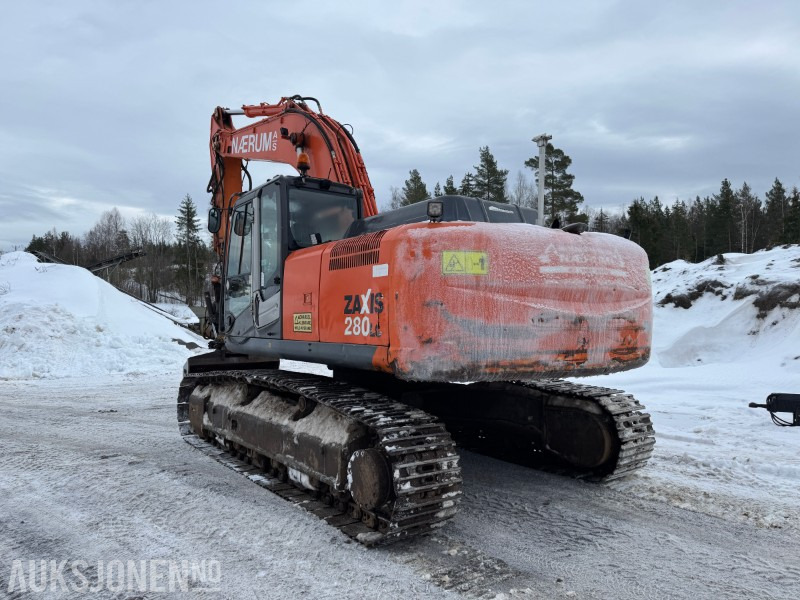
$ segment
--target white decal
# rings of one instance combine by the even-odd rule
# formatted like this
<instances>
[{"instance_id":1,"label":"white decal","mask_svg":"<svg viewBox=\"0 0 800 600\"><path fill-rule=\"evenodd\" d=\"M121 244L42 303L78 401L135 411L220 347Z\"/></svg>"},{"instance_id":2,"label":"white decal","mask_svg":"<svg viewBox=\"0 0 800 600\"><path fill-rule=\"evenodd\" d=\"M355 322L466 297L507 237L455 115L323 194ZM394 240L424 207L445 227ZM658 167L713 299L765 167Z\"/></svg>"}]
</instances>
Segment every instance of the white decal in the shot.
<instances>
[{"instance_id":1,"label":"white decal","mask_svg":"<svg viewBox=\"0 0 800 600\"><path fill-rule=\"evenodd\" d=\"M539 271L544 274L565 274L584 275L588 274L614 276L617 277L624 277L628 274L624 270L602 267L584 266L540 266Z\"/></svg>"},{"instance_id":2,"label":"white decal","mask_svg":"<svg viewBox=\"0 0 800 600\"><path fill-rule=\"evenodd\" d=\"M279 137L276 131L253 134L245 134L231 138L231 148L233 154L240 154L271 151L273 152L277 150L277 145Z\"/></svg>"},{"instance_id":3,"label":"white decal","mask_svg":"<svg viewBox=\"0 0 800 600\"><path fill-rule=\"evenodd\" d=\"M362 317L351 317L349 316L345 318L345 328L344 335L364 336L365 337L370 335L371 327L369 317L366 316Z\"/></svg>"},{"instance_id":4,"label":"white decal","mask_svg":"<svg viewBox=\"0 0 800 600\"><path fill-rule=\"evenodd\" d=\"M616 250L605 253L590 252L578 249L560 247L550 244L545 250L539 259L541 263L552 263L558 265L572 265L599 264L603 266L625 268L625 261L620 253Z\"/></svg>"},{"instance_id":5,"label":"white decal","mask_svg":"<svg viewBox=\"0 0 800 600\"><path fill-rule=\"evenodd\" d=\"M369 307L369 302L372 292L371 294L371 287L366 293L361 295L361 301L362 305L360 313L363 314L367 314L370 312Z\"/></svg>"},{"instance_id":6,"label":"white decal","mask_svg":"<svg viewBox=\"0 0 800 600\"><path fill-rule=\"evenodd\" d=\"M373 265L372 274L373 278L383 277L388 276L388 264L377 264Z\"/></svg>"}]
</instances>

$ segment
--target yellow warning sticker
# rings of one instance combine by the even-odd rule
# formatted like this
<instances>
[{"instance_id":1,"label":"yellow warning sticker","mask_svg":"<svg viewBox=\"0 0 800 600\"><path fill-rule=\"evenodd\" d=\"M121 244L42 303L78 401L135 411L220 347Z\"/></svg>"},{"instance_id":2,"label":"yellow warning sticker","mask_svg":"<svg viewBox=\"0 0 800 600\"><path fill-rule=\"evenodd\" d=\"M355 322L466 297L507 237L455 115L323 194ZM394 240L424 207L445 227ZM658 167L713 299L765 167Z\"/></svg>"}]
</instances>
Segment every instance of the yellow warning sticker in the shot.
<instances>
[{"instance_id":1,"label":"yellow warning sticker","mask_svg":"<svg viewBox=\"0 0 800 600\"><path fill-rule=\"evenodd\" d=\"M312 313L293 313L293 328L294 332L312 333Z\"/></svg>"},{"instance_id":2,"label":"yellow warning sticker","mask_svg":"<svg viewBox=\"0 0 800 600\"><path fill-rule=\"evenodd\" d=\"M457 274L484 275L488 274L489 268L488 253L479 251L442 251L442 273L446 275Z\"/></svg>"}]
</instances>

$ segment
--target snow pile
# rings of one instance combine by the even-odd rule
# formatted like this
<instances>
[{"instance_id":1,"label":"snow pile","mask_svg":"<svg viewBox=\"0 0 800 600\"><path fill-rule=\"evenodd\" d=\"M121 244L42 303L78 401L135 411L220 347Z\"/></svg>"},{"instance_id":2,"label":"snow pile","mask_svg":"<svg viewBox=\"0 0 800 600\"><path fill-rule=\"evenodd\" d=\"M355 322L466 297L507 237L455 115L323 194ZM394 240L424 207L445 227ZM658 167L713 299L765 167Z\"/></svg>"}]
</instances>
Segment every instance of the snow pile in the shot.
<instances>
[{"instance_id":1,"label":"snow pile","mask_svg":"<svg viewBox=\"0 0 800 600\"><path fill-rule=\"evenodd\" d=\"M137 373L178 371L188 356L206 347L204 340L85 270L74 266L38 263L34 256L20 251L0 256L0 379L50 378L99 375L111 373Z\"/></svg>"},{"instance_id":2,"label":"snow pile","mask_svg":"<svg viewBox=\"0 0 800 600\"><path fill-rule=\"evenodd\" d=\"M182 324L199 324L199 318L190 307L186 304L170 303L160 302L153 305L153 306L168 314L174 320Z\"/></svg>"},{"instance_id":3,"label":"snow pile","mask_svg":"<svg viewBox=\"0 0 800 600\"><path fill-rule=\"evenodd\" d=\"M789 246L751 254L725 254L723 262L713 258L697 265L678 260L654 270L652 278L655 304L653 352L650 363L639 370L589 379L594 384L623 389L636 395L652 415L657 438L654 460L643 473L620 484L627 491L714 515L751 520L766 526L800 528L800 509L795 501L800 484L800 428L779 428L772 424L766 411L747 408L748 402L762 402L772 392L800 393L800 246Z\"/></svg>"},{"instance_id":4,"label":"snow pile","mask_svg":"<svg viewBox=\"0 0 800 600\"><path fill-rule=\"evenodd\" d=\"M800 300L800 246L791 246L751 254L727 254L722 261L711 259L696 265L677 261L656 269L653 274L654 299L656 303L656 352L658 360L663 367L695 366L699 364L738 362L750 367L763 363L768 368L775 363L787 364L800 359Z\"/></svg>"}]
</instances>

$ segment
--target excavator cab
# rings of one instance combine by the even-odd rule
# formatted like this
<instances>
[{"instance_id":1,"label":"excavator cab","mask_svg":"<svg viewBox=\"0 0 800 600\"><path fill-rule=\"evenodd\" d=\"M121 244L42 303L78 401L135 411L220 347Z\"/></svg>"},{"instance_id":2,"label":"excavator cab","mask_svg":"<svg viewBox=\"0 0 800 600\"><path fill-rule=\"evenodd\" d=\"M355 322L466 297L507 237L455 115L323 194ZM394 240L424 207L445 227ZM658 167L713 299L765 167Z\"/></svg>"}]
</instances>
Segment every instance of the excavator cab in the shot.
<instances>
[{"instance_id":1,"label":"excavator cab","mask_svg":"<svg viewBox=\"0 0 800 600\"><path fill-rule=\"evenodd\" d=\"M234 342L251 337L281 339L281 293L284 261L291 252L342 239L362 214L361 192L353 188L325 180L305 177L278 176L259 187L241 195L233 206L229 223L228 250L224 266L221 304L217 301L218 329ZM209 218L210 225L216 224L218 219Z\"/></svg>"}]
</instances>

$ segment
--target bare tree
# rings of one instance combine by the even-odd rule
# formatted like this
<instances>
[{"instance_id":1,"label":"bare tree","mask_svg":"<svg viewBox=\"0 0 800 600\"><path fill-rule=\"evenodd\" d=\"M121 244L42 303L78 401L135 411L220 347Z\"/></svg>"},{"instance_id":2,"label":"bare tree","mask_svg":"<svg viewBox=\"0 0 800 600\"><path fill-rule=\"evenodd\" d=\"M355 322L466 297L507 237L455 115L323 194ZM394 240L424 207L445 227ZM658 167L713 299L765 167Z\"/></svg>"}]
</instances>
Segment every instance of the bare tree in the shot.
<instances>
[{"instance_id":1,"label":"bare tree","mask_svg":"<svg viewBox=\"0 0 800 600\"><path fill-rule=\"evenodd\" d=\"M103 260L128 251L130 244L127 231L125 227L125 221L118 209L115 207L103 213L98 221L85 236L86 259L89 264ZM126 269L114 269L107 274L108 281L118 287L124 288L127 278Z\"/></svg>"},{"instance_id":2,"label":"bare tree","mask_svg":"<svg viewBox=\"0 0 800 600\"><path fill-rule=\"evenodd\" d=\"M745 181L742 186L736 193L736 197L738 204L740 220L741 250L745 253L753 253L756 239L760 225L761 201L757 196L753 194L749 185Z\"/></svg>"},{"instance_id":3,"label":"bare tree","mask_svg":"<svg viewBox=\"0 0 800 600\"><path fill-rule=\"evenodd\" d=\"M391 200L390 205L390 209L394 210L398 208L402 205L403 199L403 195L401 190L395 186L391 186L390 189Z\"/></svg>"},{"instance_id":4,"label":"bare tree","mask_svg":"<svg viewBox=\"0 0 800 600\"><path fill-rule=\"evenodd\" d=\"M173 281L173 272L171 259L172 249L171 245L173 232L172 223L169 219L161 218L154 214L139 216L132 220L130 230L133 245L145 250L147 256L137 259L133 276L138 288L138 293L140 297L151 302L158 302L159 294L169 289Z\"/></svg>"},{"instance_id":5,"label":"bare tree","mask_svg":"<svg viewBox=\"0 0 800 600\"><path fill-rule=\"evenodd\" d=\"M526 177L524 172L520 170L517 173L509 194L511 203L526 207L536 207L537 199L536 190L533 182Z\"/></svg>"},{"instance_id":6,"label":"bare tree","mask_svg":"<svg viewBox=\"0 0 800 600\"><path fill-rule=\"evenodd\" d=\"M98 261L128 250L129 242L124 219L118 209L115 207L103 213L98 221L86 235L85 240L90 259Z\"/></svg>"}]
</instances>

